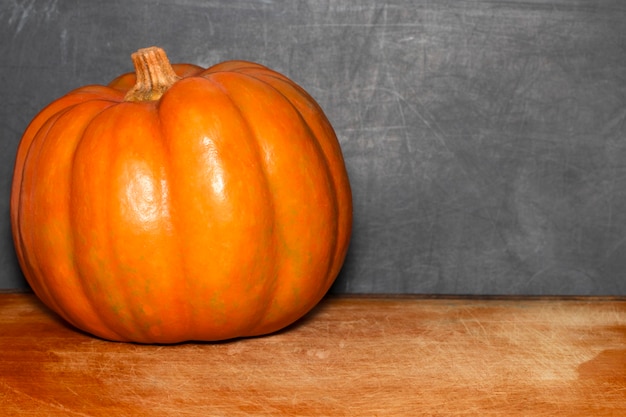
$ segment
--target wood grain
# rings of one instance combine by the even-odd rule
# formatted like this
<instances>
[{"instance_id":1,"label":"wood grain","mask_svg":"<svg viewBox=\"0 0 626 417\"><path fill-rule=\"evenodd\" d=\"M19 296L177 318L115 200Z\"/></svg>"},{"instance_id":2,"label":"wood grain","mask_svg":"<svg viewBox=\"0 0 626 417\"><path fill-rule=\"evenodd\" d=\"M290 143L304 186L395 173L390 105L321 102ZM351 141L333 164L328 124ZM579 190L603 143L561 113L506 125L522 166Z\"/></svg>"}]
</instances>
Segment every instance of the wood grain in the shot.
<instances>
[{"instance_id":1,"label":"wood grain","mask_svg":"<svg viewBox=\"0 0 626 417\"><path fill-rule=\"evenodd\" d=\"M611 416L626 415L626 300L617 298L531 299L326 298L310 315L292 327L271 336L220 343L190 343L171 346L149 346L102 341L68 327L29 294L0 294L0 414L11 416L241 416L246 415L269 416L289 415L312 416L477 416L494 415L513 416Z\"/></svg>"}]
</instances>

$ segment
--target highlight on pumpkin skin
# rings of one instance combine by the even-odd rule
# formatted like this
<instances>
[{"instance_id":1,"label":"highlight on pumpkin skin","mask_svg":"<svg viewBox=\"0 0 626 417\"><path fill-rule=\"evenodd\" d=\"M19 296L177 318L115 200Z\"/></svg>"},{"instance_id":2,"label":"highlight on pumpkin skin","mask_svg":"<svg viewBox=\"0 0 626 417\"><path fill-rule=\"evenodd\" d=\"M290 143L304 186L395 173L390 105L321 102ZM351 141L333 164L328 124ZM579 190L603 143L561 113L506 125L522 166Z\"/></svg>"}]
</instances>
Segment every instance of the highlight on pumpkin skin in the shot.
<instances>
[{"instance_id":1,"label":"highlight on pumpkin skin","mask_svg":"<svg viewBox=\"0 0 626 417\"><path fill-rule=\"evenodd\" d=\"M132 56L137 72L119 75L106 86L87 86L76 89L47 106L31 122L18 147L11 194L11 225L20 266L34 291L46 305L75 327L105 339L143 343L174 343L188 341L212 341L274 333L297 320L313 308L331 287L346 256L352 224L352 204L350 186L341 150L332 126L317 103L299 86L285 76L259 64L242 61L227 61L206 69L192 64L170 64L161 48L145 48Z\"/></svg>"}]
</instances>

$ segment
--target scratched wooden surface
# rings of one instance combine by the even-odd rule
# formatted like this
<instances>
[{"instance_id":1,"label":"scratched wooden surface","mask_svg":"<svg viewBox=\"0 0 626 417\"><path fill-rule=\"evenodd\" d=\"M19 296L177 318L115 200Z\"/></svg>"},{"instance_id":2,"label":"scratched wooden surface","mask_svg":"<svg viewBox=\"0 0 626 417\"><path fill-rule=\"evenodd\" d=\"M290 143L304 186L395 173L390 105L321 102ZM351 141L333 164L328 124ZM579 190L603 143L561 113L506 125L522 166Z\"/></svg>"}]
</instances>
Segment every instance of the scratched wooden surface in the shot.
<instances>
[{"instance_id":1,"label":"scratched wooden surface","mask_svg":"<svg viewBox=\"0 0 626 417\"><path fill-rule=\"evenodd\" d=\"M303 322L273 336L213 344L190 343L171 346L149 346L106 342L72 330L47 311L31 294L0 294L0 407L2 415L37 416L233 416L250 415L267 416L290 415L375 416L442 415L451 416L520 415L609 416L626 415L626 299L508 299L326 298Z\"/></svg>"}]
</instances>

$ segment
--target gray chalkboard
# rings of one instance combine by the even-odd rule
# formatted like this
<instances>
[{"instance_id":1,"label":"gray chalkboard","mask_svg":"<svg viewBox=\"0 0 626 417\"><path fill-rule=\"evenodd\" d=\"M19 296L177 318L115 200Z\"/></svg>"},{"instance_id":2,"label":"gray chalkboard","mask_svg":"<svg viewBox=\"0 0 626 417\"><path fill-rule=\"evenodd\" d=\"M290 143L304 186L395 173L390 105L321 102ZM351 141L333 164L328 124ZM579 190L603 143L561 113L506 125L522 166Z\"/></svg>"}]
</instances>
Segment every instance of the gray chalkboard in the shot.
<instances>
[{"instance_id":1,"label":"gray chalkboard","mask_svg":"<svg viewBox=\"0 0 626 417\"><path fill-rule=\"evenodd\" d=\"M231 58L257 61L293 78L316 98L335 127L345 155L354 193L354 231L349 256L332 291L352 293L536 294L626 294L626 2L619 0L459 0L335 1L72 0L0 1L0 288L27 288L16 262L10 233L8 204L14 156L22 132L39 109L62 94L81 85L106 82L132 68L129 55L143 46L162 45L174 62L190 62L206 66Z\"/></svg>"}]
</instances>

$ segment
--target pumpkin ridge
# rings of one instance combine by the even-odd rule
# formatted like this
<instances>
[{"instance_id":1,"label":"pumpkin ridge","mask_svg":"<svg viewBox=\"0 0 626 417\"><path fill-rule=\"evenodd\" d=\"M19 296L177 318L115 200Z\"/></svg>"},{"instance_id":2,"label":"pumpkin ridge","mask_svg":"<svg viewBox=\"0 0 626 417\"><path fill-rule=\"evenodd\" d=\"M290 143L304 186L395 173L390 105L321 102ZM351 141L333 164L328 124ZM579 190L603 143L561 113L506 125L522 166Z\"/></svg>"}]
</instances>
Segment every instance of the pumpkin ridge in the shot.
<instances>
[{"instance_id":1,"label":"pumpkin ridge","mask_svg":"<svg viewBox=\"0 0 626 417\"><path fill-rule=\"evenodd\" d=\"M272 91L280 98L283 104L291 109L291 110L299 119L300 124L307 133L305 141L313 147L318 160L322 163L324 170L325 183L330 187L329 191L325 194L332 200L328 203L332 206L332 211L336 214L339 210L338 206L337 193L334 182L330 174L329 162L326 155L323 151L317 137L300 111L289 98L273 84L253 75L243 72L233 71L229 73L238 77L247 78ZM320 276L319 279L323 279L324 285L318 287L315 295L310 297L307 294L307 299L315 299L315 304L319 301L327 291L330 285L336 276L332 275L333 267L338 254L338 219L334 218L333 223L332 242L326 241L327 245L332 245L324 270L324 277ZM236 105L239 109L239 105L235 99L236 94L224 87L228 92L229 97ZM260 332L266 332L268 327L267 320ZM309 310L307 309L297 318L301 318ZM305 97L307 101L312 100L307 94ZM275 301L271 308L277 309ZM272 176L268 175L268 179L273 182ZM262 159L265 164L265 157ZM295 316L294 312L291 316Z\"/></svg>"},{"instance_id":2,"label":"pumpkin ridge","mask_svg":"<svg viewBox=\"0 0 626 417\"><path fill-rule=\"evenodd\" d=\"M99 100L95 99L77 103L57 112L43 124L39 131L35 136L30 144L31 149L38 149L41 153L46 147L45 143L51 138L50 134L58 127L59 123L72 123L76 120L75 116L76 112L86 112L86 106L93 105L97 106L76 130L75 137L81 137L83 133L92 120L91 117L100 113L115 104L107 100ZM38 293L45 292L41 296L42 300L46 304L54 311L70 323L80 328L85 329L84 323L80 317L76 317L75 312L71 309L67 310L60 308L57 300L62 300L62 297L54 296L55 291L50 291L49 285L42 285L34 289ZM82 280L78 279L72 287L85 294ZM95 319L100 320L99 315L90 309L91 320ZM65 237L70 240L69 247L74 247L73 239L74 237L71 233ZM23 162L31 164L31 166L38 166L37 162L31 160L29 157ZM50 284L45 280L36 280L36 284ZM72 265L76 266L76 259L72 258ZM40 135L44 135L42 141L37 140ZM58 133L51 137L58 140ZM99 107L103 105L107 106L103 109ZM75 158L72 151L71 159ZM22 221L18 220L21 226ZM20 243L23 245L23 238ZM38 273L39 277L43 272ZM77 139L77 144L80 140L81 139ZM28 265L32 264L29 260ZM48 128L44 131L44 127ZM67 186L71 189L71 185ZM39 261L35 262L39 265Z\"/></svg>"},{"instance_id":3,"label":"pumpkin ridge","mask_svg":"<svg viewBox=\"0 0 626 417\"><path fill-rule=\"evenodd\" d=\"M264 183L271 184L271 180L262 151L257 139L256 134L248 118L233 98L230 91L224 85L207 74L203 79L211 83L222 92L223 96L231 103L238 114L246 129L254 139L249 141L254 149L261 170L264 178ZM272 192L268 192L269 198L269 203L272 213L271 217L272 221L272 247L275 253L277 248L276 225L276 215L277 217L275 197ZM256 329L260 323L262 323L272 307L272 302L266 301L261 313L256 316L256 322L251 322L249 328ZM279 261L273 262L273 277L271 286L265 292L269 294L273 293L278 281ZM280 259L273 254L271 258L276 259ZM212 73L210 75L221 73L221 71ZM223 73L233 73L229 71L223 71ZM270 297L265 297L268 301Z\"/></svg>"},{"instance_id":4,"label":"pumpkin ridge","mask_svg":"<svg viewBox=\"0 0 626 417\"><path fill-rule=\"evenodd\" d=\"M204 77L211 74L215 74L224 72L229 73L240 73L241 70L249 70L253 69L260 70L270 70L265 66L258 63L246 60L238 60L234 59L236 60L231 60L222 62L209 67L197 75Z\"/></svg>"},{"instance_id":5,"label":"pumpkin ridge","mask_svg":"<svg viewBox=\"0 0 626 417\"><path fill-rule=\"evenodd\" d=\"M40 111L38 113L29 124L19 144L15 161L10 207L11 226L13 230L14 243L18 259L21 264L25 264L24 260L25 254L23 238L17 243L17 236L23 234L17 229L21 223L21 191L24 187L24 169L27 165L28 155L32 148L33 142L44 126L60 116L63 113L72 109L79 105L96 100L104 100L94 91L92 91L93 87L101 87L99 86L88 86L75 89L58 100L49 104ZM96 89L98 93L101 93L104 87ZM66 100L72 102L69 106L65 104ZM48 130L53 127L49 125Z\"/></svg>"},{"instance_id":6,"label":"pumpkin ridge","mask_svg":"<svg viewBox=\"0 0 626 417\"><path fill-rule=\"evenodd\" d=\"M181 150L188 152L190 148L181 144L188 143L195 149L194 155L212 154L228 165L221 165L225 170L227 183L238 187L236 193L245 199L240 200L227 191L225 203L232 208L243 209L242 215L251 229L237 228L238 233L224 236L228 242L247 245L245 261L245 268L250 268L261 275L246 275L247 270L227 253L228 263L220 264L219 258L215 258L216 270L229 271L227 276L213 274L211 265L207 270L208 298L194 301L201 311L208 311L211 303L224 303L224 308L220 307L219 314L239 304L245 308L247 297L254 301L249 303L250 308L236 309L246 319L233 321L229 333L233 336L225 336L220 338L237 337L250 334L250 329L258 321L263 321L267 300L272 296L272 286L266 283L273 281L272 271L276 270L276 253L275 236L271 229L276 229L275 210L259 207L255 202L269 202L273 197L269 189L258 146L250 128L244 121L240 110L231 99L228 92L218 81L205 77L189 77L180 81L163 96L159 106L166 135L173 140L165 140L172 143L174 167L182 161L176 154ZM239 297L223 297L221 288L229 283L243 291ZM205 318L196 313L193 318L198 321L200 327L216 327ZM223 127L220 115L223 111L233 128ZM218 244L210 247L220 250L209 254L220 257L223 247ZM214 231L223 228L224 223L218 217ZM213 291L212 282L222 280L215 288L217 292ZM253 292L245 293L245 286L250 287ZM178 131L189 132L182 138ZM176 190L171 194L178 203ZM224 137L220 131L232 132ZM217 209L227 206L218 202ZM230 215L237 215L237 211L230 210ZM215 234L215 239L219 243L220 235ZM210 187L210 179L203 184ZM211 260L210 255L199 255ZM174 182L171 190L178 189ZM212 233L204 234L212 239ZM266 256L260 248L266 248ZM199 332L195 338L203 338ZM208 128L212 133L201 131ZM198 269L190 270L197 275ZM259 244L255 237L265 244ZM186 101L187 105L179 106ZM188 212L183 218L190 216Z\"/></svg>"},{"instance_id":7,"label":"pumpkin ridge","mask_svg":"<svg viewBox=\"0 0 626 417\"><path fill-rule=\"evenodd\" d=\"M325 168L327 182L331 188L332 203L335 222L334 226L335 230L333 234L336 238L333 240L332 257L329 261L325 275L329 281L333 281L336 277L332 275L332 269L339 254L337 250L338 244L338 239L337 239L339 227L338 221L339 206L336 179L329 173L331 172L329 159L309 123L300 110L290 99L287 95L273 84L264 80L259 76L246 73L240 73L243 75L254 79L272 88L276 93L282 97L284 102L290 106L298 116L308 132L314 146ZM281 77L276 76L269 71L265 71L260 74L263 77L268 77L273 79L273 81L286 82L283 78L282 74L278 73ZM299 92L304 93L300 86L293 82L288 84L297 87ZM309 100L309 95L305 92L305 97Z\"/></svg>"},{"instance_id":8,"label":"pumpkin ridge","mask_svg":"<svg viewBox=\"0 0 626 417\"><path fill-rule=\"evenodd\" d=\"M177 210L176 205L172 200L172 189L167 192L167 201L165 203L170 211L170 226L172 230L171 237L174 241L175 252L174 255L182 276L186 276L185 265L184 246L182 242L184 235L178 231L181 229L180 222L176 218L176 214ZM161 103L168 97L169 90L157 101L156 110L156 120L158 123L159 141L164 144L166 143L168 134L165 130L165 126L162 120L161 113ZM177 313L180 317L184 317L181 322L187 323L187 328L192 328L196 325L191 305L176 299L176 305L185 307L184 313ZM168 156L164 170L164 175L166 183L170 185L174 183L172 180L171 153L170 149L164 145L164 150ZM190 293L191 289L190 282L184 279L182 284L177 285L185 285L185 290L181 292L184 294ZM196 77L197 73L196 74L182 77L180 81ZM188 332L186 328L183 332Z\"/></svg>"},{"instance_id":9,"label":"pumpkin ridge","mask_svg":"<svg viewBox=\"0 0 626 417\"><path fill-rule=\"evenodd\" d=\"M74 169L77 156L77 152L83 140L85 134L95 126L101 119L107 113L114 110L117 106L123 103L109 100L103 100L108 101L112 104L91 115L79 134L80 138L77 143L77 146L74 148L71 162L72 170L71 176L75 177ZM81 329L90 331L101 337L106 337L121 340L125 338L114 329L116 328L92 307L92 316L100 322L97 324L98 331L87 329L82 325L78 326L75 321L69 321ZM75 256L74 259L75 270L79 273L76 281L82 293L82 297L88 299L93 300L94 295L92 291L88 291L87 284L90 280L82 270ZM75 233L71 233L69 237L72 239L72 247L76 249L76 238ZM73 199L73 195L76 191L74 186L70 186L70 195L67 197L71 200ZM100 329L106 329L107 336L101 333ZM70 224L72 224L73 215L70 219ZM73 231L78 229L74 224ZM106 141L106 138L101 139Z\"/></svg>"},{"instance_id":10,"label":"pumpkin ridge","mask_svg":"<svg viewBox=\"0 0 626 417\"><path fill-rule=\"evenodd\" d=\"M27 234L23 231L22 210L23 202L21 193L20 192L15 213L14 239L18 245L18 256L20 263L25 270L29 271L29 275L41 276L40 272L33 272L35 265L30 261L24 240L24 235ZM34 134L25 152L22 167L34 158L31 153L35 151L35 145L41 134L44 141L47 137L47 134L52 128L61 115L69 110L64 108L55 113L41 125L39 129ZM33 291L40 296L46 305L51 304L50 308L56 311L59 307L54 297L52 297L47 286L38 279L35 283L30 284ZM19 190L24 189L25 175L25 171L21 170L19 181Z\"/></svg>"},{"instance_id":11,"label":"pumpkin ridge","mask_svg":"<svg viewBox=\"0 0 626 417\"><path fill-rule=\"evenodd\" d=\"M251 77L257 80L272 86L273 87L272 83L264 79L265 78L271 79L273 81L279 81L283 82L288 83L293 86L297 86L301 93L305 91L296 83L288 79L289 78L282 74L268 69L269 68L243 67L235 71L240 74ZM308 92L306 95L308 96Z\"/></svg>"},{"instance_id":12,"label":"pumpkin ridge","mask_svg":"<svg viewBox=\"0 0 626 417\"><path fill-rule=\"evenodd\" d=\"M172 194L169 188L166 193L160 192L161 198L166 198L162 205L167 206L170 216L169 223L169 227L171 231L170 238L174 240L174 252L171 256L175 258L178 265L177 269L183 272L184 257L181 253L182 249L181 238L182 234L177 230L177 223L174 218L175 204L172 200ZM158 125L155 130L158 132L158 138L152 138L163 145L163 150L167 156L164 160L166 166L162 167L164 182L169 185L173 184L171 163L169 149L164 145L167 135L164 129L164 125L161 118L160 99L152 110L156 112L154 119ZM188 323L187 328L193 328L196 324L189 304L179 298L173 299L174 294L170 294L169 302L178 306L177 316L181 322ZM188 280L182 280L186 289L176 294L177 297L180 293L186 294L192 291ZM181 77L181 79L192 77L195 75L189 75L191 76ZM184 311L179 310L184 306Z\"/></svg>"},{"instance_id":13,"label":"pumpkin ridge","mask_svg":"<svg viewBox=\"0 0 626 417\"><path fill-rule=\"evenodd\" d=\"M88 330L101 337L112 338L116 340L126 340L121 334L128 334L133 330L105 314L99 314L98 310L108 311L111 307L107 298L106 284L91 288L87 287L90 282L102 283L101 277L91 277L87 269L82 265L84 260L75 259L76 271L78 276L77 280L85 294L85 298L89 299L93 306L94 314L100 322L96 330L92 329ZM80 140L74 150L74 155L72 161L72 178L84 179L89 176L79 171L79 168L90 167L91 164L83 162L84 156L80 156L90 141L100 141L104 142L110 139L106 136L101 134L97 139L93 139L92 135L109 121L109 113L119 112L119 106L125 103L120 101L94 115L85 126L80 136ZM70 219L74 233L72 236L76 253L83 253L77 245L78 240L74 234L86 227L78 223L77 216L73 212ZM79 191L80 186L73 184L70 190L70 198L73 200ZM109 242L105 249L107 260L113 258L113 253ZM92 193L85 193L90 201ZM110 236L106 234L107 242L111 241ZM123 328L123 332L117 331L119 327ZM104 190L100 190L102 194L107 194ZM100 155L100 160L106 156ZM104 305L108 309L102 309ZM83 163L81 167L78 162ZM111 223L108 219L107 225ZM107 133L108 129L103 132Z\"/></svg>"},{"instance_id":14,"label":"pumpkin ridge","mask_svg":"<svg viewBox=\"0 0 626 417\"><path fill-rule=\"evenodd\" d=\"M69 108L89 101L103 99L90 89L94 86L89 86L89 88L85 87L78 88L67 94L60 99L49 104L40 111L35 116L28 125L18 146L17 153L15 160L14 174L14 178L20 178L23 171L25 158L25 154L28 150L33 139L44 124L56 114ZM68 100L71 104L65 104ZM17 184L14 180L14 185ZM14 193L12 192L12 199Z\"/></svg>"},{"instance_id":15,"label":"pumpkin ridge","mask_svg":"<svg viewBox=\"0 0 626 417\"><path fill-rule=\"evenodd\" d=\"M129 120L142 121L140 132L150 132L150 135L138 134L137 137L149 136L149 141L153 150L139 158L143 163L153 159L155 154L165 153L162 163L169 163L167 156L167 149L164 145L165 135L161 121L158 104L160 100L147 102L128 102L120 103L117 114L113 115L114 119L113 125L124 126L128 124ZM143 305L137 303L134 295L131 291L123 292L123 305L121 309L131 324L136 323L148 324L151 326L125 326L123 334L132 333L134 338L145 343L153 343L160 335L152 333L155 329L167 334L172 333L163 314L156 313L152 315ZM169 170L162 167L158 170L149 172L157 175L157 178L150 176L161 186L156 193L158 201L152 202L151 208L155 209L158 213L158 224L155 238L169 240L166 231L176 227L172 217L172 205L169 187L170 181ZM109 253L106 259L115 259L113 273L117 276L126 276L131 277L132 273L125 269L130 268L122 260L127 252L121 248L119 244L120 239L115 237L114 233L107 233ZM163 300L163 304L174 305L179 321L187 323L186 319L189 315L189 310L181 314L180 306L189 306L172 297L178 292L171 289ZM111 226L107 230L114 231L118 222L111 217L117 212L120 199L116 197L115 202L116 208L106 210L106 223ZM182 259L178 254L180 250L180 243L170 241L173 252L168 252L164 254L170 261L174 255L182 264ZM128 283L128 287L136 290L138 282L147 285L153 281L154 276L138 276L138 281ZM125 144L128 138L117 129L112 132L115 140ZM112 155L110 162L115 165L119 161L120 155ZM117 188L114 182L107 181L107 187L112 190ZM169 217L166 225L162 224L164 213L163 208ZM136 107L137 110L127 112L120 106L129 107ZM163 287L156 285L158 291L163 292ZM120 278L116 278L120 285L124 285ZM164 305L158 305L157 310L162 309ZM117 173L119 168L110 168ZM115 195L113 190L106 195ZM130 261L136 261L135 257L131 257ZM127 115L133 113L132 119ZM164 182L169 186L163 187ZM174 231L173 236L179 235Z\"/></svg>"},{"instance_id":16,"label":"pumpkin ridge","mask_svg":"<svg viewBox=\"0 0 626 417\"><path fill-rule=\"evenodd\" d=\"M339 216L335 217L337 229L335 247L336 250L331 268L332 270L329 279L334 280L340 271L348 249L352 226L352 206L351 191L349 191L350 195L346 203L349 204L350 211L347 215L349 219L345 233L347 241L344 249L343 241L339 242L341 224L342 220ZM283 75L270 70L261 72L254 77L263 82L265 78L270 78L278 84L287 88L294 88L296 92L306 99L307 103L323 114L323 110L310 94L298 84L291 81ZM329 177L334 189L334 193L336 213L340 214L341 210L339 198L339 191L341 188L339 181L341 175L337 176L331 174ZM266 82L270 85L285 97L287 101L291 104L300 116L306 126L311 129L308 119L293 101L282 90L272 83ZM329 154L332 149L330 149L328 154L318 139L316 143L320 149L330 174L333 171L330 168L331 162ZM343 164L344 163L339 144L337 140L336 147L337 155ZM328 126L336 137L334 130L328 121ZM345 186L350 187L349 180L347 180ZM317 139L317 137L314 133L311 135ZM347 178L347 172L344 172Z\"/></svg>"}]
</instances>

